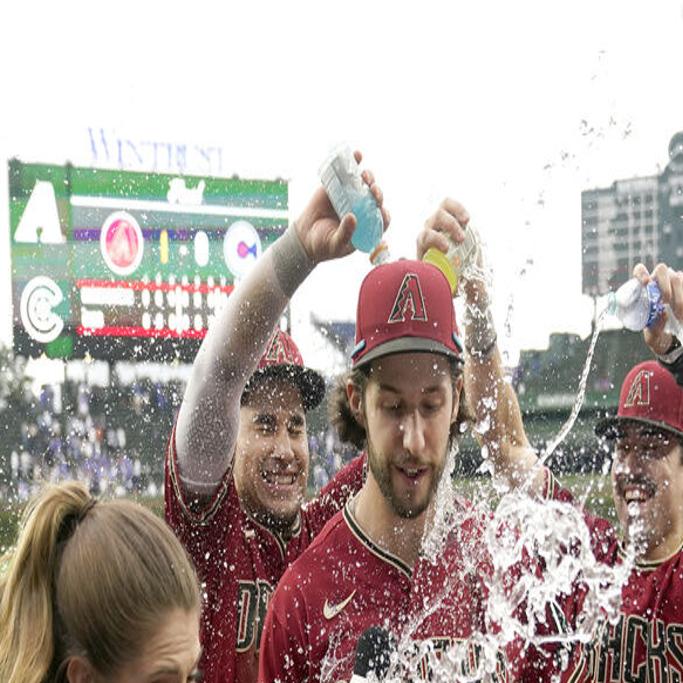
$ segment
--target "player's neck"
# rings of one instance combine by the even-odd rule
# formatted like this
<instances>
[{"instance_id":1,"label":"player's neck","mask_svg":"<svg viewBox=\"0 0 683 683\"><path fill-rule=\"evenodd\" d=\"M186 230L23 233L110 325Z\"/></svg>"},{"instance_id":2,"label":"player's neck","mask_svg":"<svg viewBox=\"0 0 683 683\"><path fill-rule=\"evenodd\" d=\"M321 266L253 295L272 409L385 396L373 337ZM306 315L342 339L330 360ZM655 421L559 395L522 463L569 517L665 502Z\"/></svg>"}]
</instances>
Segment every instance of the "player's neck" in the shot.
<instances>
[{"instance_id":1,"label":"player's neck","mask_svg":"<svg viewBox=\"0 0 683 683\"><path fill-rule=\"evenodd\" d=\"M381 492L373 476L369 476L355 499L352 508L355 519L367 537L382 548L400 559L407 565L412 568L417 560L421 544L426 517L425 512L412 519L403 518L396 514L391 505Z\"/></svg>"},{"instance_id":2,"label":"player's neck","mask_svg":"<svg viewBox=\"0 0 683 683\"><path fill-rule=\"evenodd\" d=\"M645 562L660 562L666 560L680 550L683 543L683 530L676 528L663 539L658 542L649 543L646 548L645 552L636 559Z\"/></svg>"}]
</instances>

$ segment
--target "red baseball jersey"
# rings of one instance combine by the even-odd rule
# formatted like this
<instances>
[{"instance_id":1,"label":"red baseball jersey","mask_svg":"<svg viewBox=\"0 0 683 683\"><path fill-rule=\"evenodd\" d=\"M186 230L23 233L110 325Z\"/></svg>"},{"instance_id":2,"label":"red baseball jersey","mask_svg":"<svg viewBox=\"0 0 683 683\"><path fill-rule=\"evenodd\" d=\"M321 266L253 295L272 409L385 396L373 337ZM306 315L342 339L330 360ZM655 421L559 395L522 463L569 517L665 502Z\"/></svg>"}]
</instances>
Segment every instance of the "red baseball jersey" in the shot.
<instances>
[{"instance_id":1,"label":"red baseball jersey","mask_svg":"<svg viewBox=\"0 0 683 683\"><path fill-rule=\"evenodd\" d=\"M683 545L667 559L655 562L637 561L627 582L622 589L622 601L619 618L614 625L605 621L600 624L591 642L586 645L575 645L570 654L568 668L562 672L562 681L587 681L610 683L614 681L654 682L671 683L683 681ZM616 531L606 520L586 514L585 519L590 531L593 552L597 560L612 567L623 560L624 552ZM565 617L571 626L581 610L584 594L578 589L564 604ZM551 477L549 496L557 500L572 501L571 494L563 488Z\"/></svg>"},{"instance_id":2,"label":"red baseball jersey","mask_svg":"<svg viewBox=\"0 0 683 683\"><path fill-rule=\"evenodd\" d=\"M328 524L303 555L285 572L270 602L262 635L259 677L260 683L295 683L319 681L348 681L352 676L357 640L370 626L382 626L395 636L408 636L419 643L429 642L431 655L425 655L410 673L410 678L429 678L429 659L456 642L465 640L475 631L484 632L486 592L482 578L490 571L481 539L481 523L473 516L467 517L453 533L436 564L420 557L413 571L399 559L373 543L358 525L347 504ZM463 674L476 670L479 653L474 645L469 645ZM494 680L506 680L506 661L501 652Z\"/></svg>"},{"instance_id":3,"label":"red baseball jersey","mask_svg":"<svg viewBox=\"0 0 683 683\"><path fill-rule=\"evenodd\" d=\"M258 647L268 601L285 569L302 553L325 524L343 505L346 499L362 486L364 456L359 456L341 470L316 499L302 506L296 533L287 541L261 524L243 510L240 504L231 471L227 473L210 501L198 509L184 489L178 471L174 431L171 437L166 462L165 485L165 519L186 548L193 561L203 587L202 634L203 656L200 664L206 683L254 683L258 669Z\"/></svg>"}]
</instances>

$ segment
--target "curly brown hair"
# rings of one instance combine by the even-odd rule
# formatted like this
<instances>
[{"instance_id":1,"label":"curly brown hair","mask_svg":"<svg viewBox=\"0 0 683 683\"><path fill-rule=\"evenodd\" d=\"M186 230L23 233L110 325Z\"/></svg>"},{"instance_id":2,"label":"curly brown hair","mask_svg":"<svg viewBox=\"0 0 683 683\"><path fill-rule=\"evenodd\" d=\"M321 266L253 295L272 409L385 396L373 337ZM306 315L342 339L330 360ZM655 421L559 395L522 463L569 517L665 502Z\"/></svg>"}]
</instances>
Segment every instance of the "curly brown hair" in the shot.
<instances>
[{"instance_id":1,"label":"curly brown hair","mask_svg":"<svg viewBox=\"0 0 683 683\"><path fill-rule=\"evenodd\" d=\"M358 387L363 397L367 386L371 364L350 371L338 377L328 395L328 414L329 420L336 430L341 441L352 445L359 450L363 450L366 446L366 430L356 419L349 405L346 389L348 381ZM450 443L468 426L473 423L474 419L463 388L460 394L460 400L457 417L450 429ZM462 374L462 365L456 361L449 359L453 388L455 392L455 382Z\"/></svg>"}]
</instances>

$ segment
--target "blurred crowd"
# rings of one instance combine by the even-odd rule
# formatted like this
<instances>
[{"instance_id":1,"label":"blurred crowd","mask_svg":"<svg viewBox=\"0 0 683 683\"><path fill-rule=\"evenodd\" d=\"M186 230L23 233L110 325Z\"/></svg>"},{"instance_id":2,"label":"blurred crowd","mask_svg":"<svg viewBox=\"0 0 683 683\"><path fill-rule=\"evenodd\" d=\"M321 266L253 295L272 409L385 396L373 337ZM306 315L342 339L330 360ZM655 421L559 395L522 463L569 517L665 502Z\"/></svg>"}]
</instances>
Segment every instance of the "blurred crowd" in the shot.
<instances>
[{"instance_id":1,"label":"blurred crowd","mask_svg":"<svg viewBox=\"0 0 683 683\"><path fill-rule=\"evenodd\" d=\"M141 380L130 385L90 386L82 382L67 382L58 386L44 386L38 397L27 387L1 408L4 436L0 448L0 500L26 499L36 491L42 483L76 479L86 484L93 495L104 494L117 497L129 495L161 496L163 484L163 460L168 440L185 386L178 382L163 383ZM309 441L311 457L309 488L311 493L323 487L343 465L355 455L355 450L340 443L333 429L312 431Z\"/></svg>"},{"instance_id":2,"label":"blurred crowd","mask_svg":"<svg viewBox=\"0 0 683 683\"><path fill-rule=\"evenodd\" d=\"M93 494L105 493L116 497L131 494L155 496L160 494L163 478L163 457L175 414L182 396L182 387L175 383L162 384L144 380L128 386L97 387L78 382L69 382L56 386L44 386L38 397L27 388L4 407L4 425L5 433L0 454L3 466L0 481L0 497L26 499L43 483L74 479L84 482Z\"/></svg>"}]
</instances>

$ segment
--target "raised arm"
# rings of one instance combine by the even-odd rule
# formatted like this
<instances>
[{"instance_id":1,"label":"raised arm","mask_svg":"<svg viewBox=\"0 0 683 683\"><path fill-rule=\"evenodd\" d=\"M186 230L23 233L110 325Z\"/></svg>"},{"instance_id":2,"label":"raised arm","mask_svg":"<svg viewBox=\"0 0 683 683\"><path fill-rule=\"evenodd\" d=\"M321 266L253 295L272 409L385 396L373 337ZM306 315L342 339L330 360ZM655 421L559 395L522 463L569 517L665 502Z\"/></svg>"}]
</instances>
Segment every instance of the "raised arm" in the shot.
<instances>
[{"instance_id":1,"label":"raised arm","mask_svg":"<svg viewBox=\"0 0 683 683\"><path fill-rule=\"evenodd\" d=\"M344 256L353 251L350 240L357 221L351 213L339 220L323 189L319 187L298 219L262 256L248 275L232 293L224 309L211 326L196 357L177 420L175 436L178 461L182 478L187 488L198 493L210 493L222 479L231 466L238 431L241 394L293 293L319 262ZM364 171L363 176L381 207L382 194L369 171ZM385 229L390 219L383 208Z\"/></svg>"},{"instance_id":2,"label":"raised arm","mask_svg":"<svg viewBox=\"0 0 683 683\"><path fill-rule=\"evenodd\" d=\"M652 327L644 329L644 340L660 363L672 373L679 385L683 385L683 340L680 340L669 331L667 323L668 314L655 321ZM656 281L662 294L662 301L669 306L677 322L679 327L683 329L683 273L674 270L663 263L658 264L651 274L643 264L639 263L635 266L633 274L642 284L646 284L652 280Z\"/></svg>"},{"instance_id":3,"label":"raised arm","mask_svg":"<svg viewBox=\"0 0 683 683\"><path fill-rule=\"evenodd\" d=\"M466 309L464 325L466 358L465 371L465 394L476 421L475 433L487 456L491 460L496 475L503 477L513 487L525 484L538 458L527 440L517 397L511 385L505 381L490 305L489 295L480 261L478 270L482 273L465 274L455 294L464 296ZM459 243L464 239L464 227L469 223L469 216L463 205L447 197L427 221L418 238L417 249L420 259L431 246L445 253L448 249L448 238ZM543 472L539 470L528 484L531 490L541 492L544 481Z\"/></svg>"}]
</instances>

